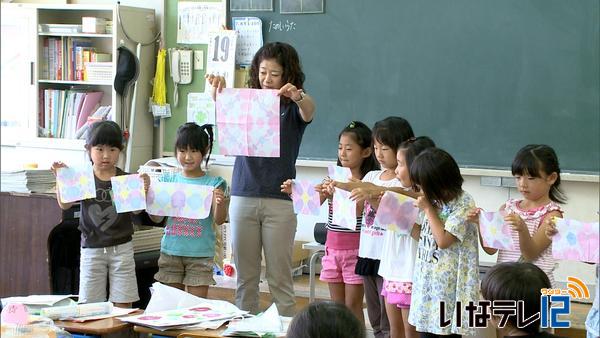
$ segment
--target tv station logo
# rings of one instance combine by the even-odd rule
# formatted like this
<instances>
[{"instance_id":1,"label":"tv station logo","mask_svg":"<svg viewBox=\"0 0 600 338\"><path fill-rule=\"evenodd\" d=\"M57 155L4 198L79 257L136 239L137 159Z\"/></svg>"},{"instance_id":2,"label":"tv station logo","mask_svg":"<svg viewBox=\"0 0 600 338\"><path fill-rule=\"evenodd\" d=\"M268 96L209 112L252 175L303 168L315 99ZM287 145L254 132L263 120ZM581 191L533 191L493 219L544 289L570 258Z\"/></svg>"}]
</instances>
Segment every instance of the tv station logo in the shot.
<instances>
[{"instance_id":1,"label":"tv station logo","mask_svg":"<svg viewBox=\"0 0 600 338\"><path fill-rule=\"evenodd\" d=\"M471 301L463 307L461 302L456 302L455 322L458 327L462 326L462 308L468 317L468 327L473 328L485 328L492 315L499 317L501 318L497 326L503 329L511 316L516 316L517 328L523 328L539 319L541 328L569 328L571 324L570 320L560 318L559 316L571 314L571 300L589 299L590 295L588 287L578 278L569 276L567 279L566 289L554 288L540 290L540 311L535 313L529 317L525 319L525 305L523 301L505 300L497 300L493 301L482 300L477 302ZM446 318L446 311L445 302L440 302L440 327L446 327L450 325L452 320Z\"/></svg>"},{"instance_id":2,"label":"tv station logo","mask_svg":"<svg viewBox=\"0 0 600 338\"><path fill-rule=\"evenodd\" d=\"M590 295L588 287L578 278L569 276L567 279L566 289L541 289L541 295L540 326L543 328L566 328L570 327L570 320L561 320L557 317L560 315L568 315L571 310L571 299L579 300L580 299L589 299ZM548 305L552 302L552 306ZM559 307L562 303L563 307Z\"/></svg>"}]
</instances>

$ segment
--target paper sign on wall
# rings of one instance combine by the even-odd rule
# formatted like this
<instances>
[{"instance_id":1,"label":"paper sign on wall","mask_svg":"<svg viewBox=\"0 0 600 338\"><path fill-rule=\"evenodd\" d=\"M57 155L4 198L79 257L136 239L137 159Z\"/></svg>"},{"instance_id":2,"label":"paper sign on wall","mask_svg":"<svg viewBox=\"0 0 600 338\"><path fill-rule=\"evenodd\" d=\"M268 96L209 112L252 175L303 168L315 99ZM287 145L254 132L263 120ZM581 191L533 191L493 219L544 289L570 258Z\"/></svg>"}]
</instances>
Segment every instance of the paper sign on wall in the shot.
<instances>
[{"instance_id":1,"label":"paper sign on wall","mask_svg":"<svg viewBox=\"0 0 600 338\"><path fill-rule=\"evenodd\" d=\"M188 93L187 114L187 122L194 122L199 125L208 124L215 124L215 103L212 98L210 94L206 93Z\"/></svg>"},{"instance_id":2,"label":"paper sign on wall","mask_svg":"<svg viewBox=\"0 0 600 338\"><path fill-rule=\"evenodd\" d=\"M516 250L512 236L512 228L504 220L505 212L488 212L481 210L479 217L479 226L484 246L492 248L507 250Z\"/></svg>"},{"instance_id":3,"label":"paper sign on wall","mask_svg":"<svg viewBox=\"0 0 600 338\"><path fill-rule=\"evenodd\" d=\"M146 201L148 214L162 216L183 217L193 219L202 219L207 218L210 212L214 187L210 186L168 182L153 182L150 186L147 195Z\"/></svg>"},{"instance_id":4,"label":"paper sign on wall","mask_svg":"<svg viewBox=\"0 0 600 338\"><path fill-rule=\"evenodd\" d=\"M64 167L58 169L56 173L57 183L57 189L59 190L60 198L63 203L68 203L96 197L96 189L93 169L92 166L83 166L82 168Z\"/></svg>"},{"instance_id":5,"label":"paper sign on wall","mask_svg":"<svg viewBox=\"0 0 600 338\"><path fill-rule=\"evenodd\" d=\"M558 233L552 238L552 252L554 258L561 259L579 261L594 263L599 263L599 222L587 223L569 219L555 218L555 222Z\"/></svg>"},{"instance_id":6,"label":"paper sign on wall","mask_svg":"<svg viewBox=\"0 0 600 338\"><path fill-rule=\"evenodd\" d=\"M316 183L309 180L302 180L294 179L292 185L292 193L291 197L293 202L294 212L298 214L311 215L320 215L320 198L319 194L315 189Z\"/></svg>"},{"instance_id":7,"label":"paper sign on wall","mask_svg":"<svg viewBox=\"0 0 600 338\"><path fill-rule=\"evenodd\" d=\"M209 43L209 32L220 29L226 25L226 0L218 1L199 1L195 2L187 1L179 1L177 11L178 18L177 25L177 44L205 44Z\"/></svg>"},{"instance_id":8,"label":"paper sign on wall","mask_svg":"<svg viewBox=\"0 0 600 338\"><path fill-rule=\"evenodd\" d=\"M236 51L236 64L245 65L250 65L255 54L263 45L262 24L261 18L253 17L232 17L232 29L238 32Z\"/></svg>"},{"instance_id":9,"label":"paper sign on wall","mask_svg":"<svg viewBox=\"0 0 600 338\"><path fill-rule=\"evenodd\" d=\"M124 175L111 177L112 192L113 192L112 197L117 213L121 213L146 209L146 199L143 181L138 174L133 174L129 175Z\"/></svg>"},{"instance_id":10,"label":"paper sign on wall","mask_svg":"<svg viewBox=\"0 0 600 338\"><path fill-rule=\"evenodd\" d=\"M280 125L279 106L280 98L277 90L253 89L239 89L225 88L217 97L216 103L217 115L217 124L219 148L219 153L223 155L237 155L267 157L280 157Z\"/></svg>"},{"instance_id":11,"label":"paper sign on wall","mask_svg":"<svg viewBox=\"0 0 600 338\"><path fill-rule=\"evenodd\" d=\"M394 192L386 191L380 201L374 222L382 227L387 228L387 230L396 232L400 234L409 235L416 220L418 215L419 209L414 206L414 199Z\"/></svg>"}]
</instances>

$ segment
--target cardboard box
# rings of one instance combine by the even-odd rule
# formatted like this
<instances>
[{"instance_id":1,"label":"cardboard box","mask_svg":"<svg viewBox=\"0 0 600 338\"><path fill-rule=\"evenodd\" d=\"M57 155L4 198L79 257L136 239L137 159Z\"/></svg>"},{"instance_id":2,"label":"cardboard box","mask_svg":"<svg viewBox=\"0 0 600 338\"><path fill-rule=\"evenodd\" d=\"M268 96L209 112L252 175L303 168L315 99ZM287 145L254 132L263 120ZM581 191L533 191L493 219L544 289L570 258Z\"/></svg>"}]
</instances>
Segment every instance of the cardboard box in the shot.
<instances>
[{"instance_id":1,"label":"cardboard box","mask_svg":"<svg viewBox=\"0 0 600 338\"><path fill-rule=\"evenodd\" d=\"M303 244L307 243L307 241L295 241L294 244L292 256L292 262L301 262L309 258L309 251L305 249L301 248ZM299 265L293 264L293 266L297 266Z\"/></svg>"},{"instance_id":2,"label":"cardboard box","mask_svg":"<svg viewBox=\"0 0 600 338\"><path fill-rule=\"evenodd\" d=\"M303 264L304 260L308 259L309 255L309 251L304 249L302 249L302 245L308 242L304 241L300 241L296 240L294 243L292 254L292 266L293 268L297 268L301 266ZM264 267L265 263L264 253L263 251L261 266Z\"/></svg>"},{"instance_id":3,"label":"cardboard box","mask_svg":"<svg viewBox=\"0 0 600 338\"><path fill-rule=\"evenodd\" d=\"M82 17L82 32L87 33L92 33L105 34L106 32L106 19L97 17Z\"/></svg>"}]
</instances>

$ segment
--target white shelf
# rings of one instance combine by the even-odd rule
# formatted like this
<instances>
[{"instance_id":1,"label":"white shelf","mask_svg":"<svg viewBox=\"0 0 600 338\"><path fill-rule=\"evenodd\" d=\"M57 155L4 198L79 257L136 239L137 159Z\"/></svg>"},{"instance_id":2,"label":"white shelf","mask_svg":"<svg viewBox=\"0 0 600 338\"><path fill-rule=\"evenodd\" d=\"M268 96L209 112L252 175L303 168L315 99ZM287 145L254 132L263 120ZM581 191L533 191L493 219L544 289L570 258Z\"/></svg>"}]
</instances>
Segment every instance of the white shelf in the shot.
<instances>
[{"instance_id":1,"label":"white shelf","mask_svg":"<svg viewBox=\"0 0 600 338\"><path fill-rule=\"evenodd\" d=\"M83 81L79 81L59 80L38 80L39 83L59 84L72 85L94 85L107 86L111 86L114 84L111 82L103 82Z\"/></svg>"},{"instance_id":2,"label":"white shelf","mask_svg":"<svg viewBox=\"0 0 600 338\"><path fill-rule=\"evenodd\" d=\"M109 34L87 33L62 33L42 32L38 32L38 35L43 36L72 37L80 37L101 38L113 38L113 34Z\"/></svg>"},{"instance_id":3,"label":"white shelf","mask_svg":"<svg viewBox=\"0 0 600 338\"><path fill-rule=\"evenodd\" d=\"M36 8L48 10L73 11L89 10L96 11L112 11L115 6L107 4L106 5L102 4L67 4L69 5L61 4L26 4Z\"/></svg>"},{"instance_id":4,"label":"white shelf","mask_svg":"<svg viewBox=\"0 0 600 338\"><path fill-rule=\"evenodd\" d=\"M81 139L73 139L51 138L36 137L36 138L24 140L16 143L18 147L38 148L67 150L84 151L85 140Z\"/></svg>"},{"instance_id":5,"label":"white shelf","mask_svg":"<svg viewBox=\"0 0 600 338\"><path fill-rule=\"evenodd\" d=\"M129 35L146 42L155 36L156 24L153 9L127 6L117 6L112 0L110 4L101 5L93 4L12 4L2 3L3 20L10 16L16 18L14 25L20 24L22 34L9 35L10 45L18 46L19 53L14 53L19 68L31 71L10 83L13 87L18 88L19 96L1 97L12 109L25 116L27 130L14 145L16 153L31 154L37 160L45 162L62 157L76 159L84 150L84 140L36 137L39 132L39 118L44 116L46 106L41 102L44 98L44 90L70 90L70 87L84 87L86 91L99 91L103 93L99 106L112 106L111 120L121 123L122 103L129 110L142 112L147 111L147 97L151 91L151 78L154 74L154 63L156 56L156 45L140 46L139 76L136 85L137 96L130 97L133 101L123 102L113 88L113 81L116 68L117 48L122 45L131 50L136 50L136 43L126 39L122 26L117 23L122 19L126 24ZM88 81L73 80L77 77L64 76L59 80L52 76L58 70L58 57L62 58L63 74L69 73L70 63L74 61L70 42L77 39L90 41L89 45L99 53L110 54L113 60L110 66L110 76L100 76L108 73L108 69L97 77L90 77ZM153 121L152 114L129 114L126 122L135 133L128 141L127 146L128 152L122 169L137 168L152 157L153 131ZM113 30L110 34L85 33L78 29L67 30L68 26L81 25L83 17L89 16L103 18L113 22ZM40 30L40 25L55 25L64 29L44 28ZM56 40L52 48L44 43L47 39ZM58 109L65 109L66 105L61 105Z\"/></svg>"}]
</instances>

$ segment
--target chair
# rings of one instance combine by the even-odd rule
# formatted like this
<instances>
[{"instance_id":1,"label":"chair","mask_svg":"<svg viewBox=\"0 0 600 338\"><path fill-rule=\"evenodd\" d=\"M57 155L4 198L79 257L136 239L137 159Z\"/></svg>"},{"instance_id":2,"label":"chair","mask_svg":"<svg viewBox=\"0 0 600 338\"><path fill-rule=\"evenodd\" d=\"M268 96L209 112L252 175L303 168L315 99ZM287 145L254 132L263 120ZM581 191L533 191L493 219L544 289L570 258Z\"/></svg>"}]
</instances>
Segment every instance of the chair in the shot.
<instances>
[{"instance_id":1,"label":"chair","mask_svg":"<svg viewBox=\"0 0 600 338\"><path fill-rule=\"evenodd\" d=\"M315 241L321 244L325 244L327 236L327 232L326 223L315 223L314 230L313 232Z\"/></svg>"},{"instance_id":2,"label":"chair","mask_svg":"<svg viewBox=\"0 0 600 338\"><path fill-rule=\"evenodd\" d=\"M303 249L311 250L314 251L311 256L309 263L309 303L314 301L315 297L315 266L317 258L322 257L325 253L326 228L326 223L316 223L314 230L315 241L313 242L304 243L302 246Z\"/></svg>"}]
</instances>

